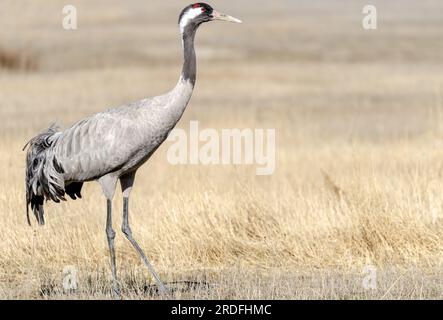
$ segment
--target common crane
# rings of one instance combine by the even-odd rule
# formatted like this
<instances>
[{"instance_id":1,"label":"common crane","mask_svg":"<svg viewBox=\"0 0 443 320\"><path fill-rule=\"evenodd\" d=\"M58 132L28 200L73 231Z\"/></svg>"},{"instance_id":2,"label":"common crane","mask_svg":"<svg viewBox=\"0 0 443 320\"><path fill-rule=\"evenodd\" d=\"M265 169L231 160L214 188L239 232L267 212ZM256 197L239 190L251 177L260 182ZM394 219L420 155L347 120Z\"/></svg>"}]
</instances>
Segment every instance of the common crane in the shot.
<instances>
[{"instance_id":1,"label":"common crane","mask_svg":"<svg viewBox=\"0 0 443 320\"><path fill-rule=\"evenodd\" d=\"M30 225L29 210L30 206L40 226L44 224L44 200L58 202L66 200L66 194L73 199L81 198L81 190L84 182L98 181L101 187L107 202L107 211L106 232L110 254L113 290L116 295L120 297L120 287L118 283L114 244L115 233L112 226L112 201L118 180L120 181L123 197L123 216L122 231L136 250L156 281L160 291L165 292L166 288L154 270L140 246L133 237L129 224L128 209L130 192L133 186L136 173L140 166L144 164L164 141L180 119L192 95L196 79L196 57L194 47L194 40L197 29L203 23L218 20L241 23L238 19L218 12L206 3L196 3L186 7L180 14L179 23L184 55L184 62L180 78L175 88L166 94L132 103L91 116L62 131L53 126L30 140L24 149L28 146L26 161L26 186L27 220Z\"/></svg>"}]
</instances>

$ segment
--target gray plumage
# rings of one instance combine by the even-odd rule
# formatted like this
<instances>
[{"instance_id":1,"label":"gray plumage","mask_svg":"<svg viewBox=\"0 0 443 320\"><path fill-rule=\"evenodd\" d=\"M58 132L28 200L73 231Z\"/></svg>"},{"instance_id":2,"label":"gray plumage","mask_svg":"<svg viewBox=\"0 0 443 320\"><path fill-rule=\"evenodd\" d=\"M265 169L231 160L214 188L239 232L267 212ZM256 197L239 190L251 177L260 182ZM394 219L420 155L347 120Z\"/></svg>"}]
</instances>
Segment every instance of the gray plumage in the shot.
<instances>
[{"instance_id":1,"label":"gray plumage","mask_svg":"<svg viewBox=\"0 0 443 320\"><path fill-rule=\"evenodd\" d=\"M106 175L110 175L118 178L126 173L137 170L152 154L167 137L181 117L192 94L193 86L189 81L181 79L175 88L166 95L144 100L94 115L77 123L70 128L60 132L54 127L32 139L29 143L29 147L27 155L27 202L32 205L34 198L43 196L48 200L58 202L65 199L65 187L72 183L92 181Z\"/></svg>"},{"instance_id":2,"label":"gray plumage","mask_svg":"<svg viewBox=\"0 0 443 320\"><path fill-rule=\"evenodd\" d=\"M40 226L44 224L44 199L58 202L66 200L66 194L72 199L81 198L82 183L97 180L100 184L107 201L107 223L106 230L111 257L111 266L113 277L113 287L115 294L119 295L119 287L116 275L115 255L113 242L115 235L112 225L112 202L117 181L120 180L123 193L124 203L122 231L133 245L159 285L160 289L165 290L164 286L150 264L137 242L133 239L128 220L128 202L137 169L146 162L163 142L180 119L191 97L196 79L196 59L194 47L195 32L202 23L215 20L239 21L231 17L219 14L207 4L200 3L189 6L183 10L179 21L182 33L184 60L181 76L174 89L163 95L132 103L91 116L62 131L53 126L29 141L26 160L26 187L27 219L30 224L29 213L30 206Z\"/></svg>"}]
</instances>

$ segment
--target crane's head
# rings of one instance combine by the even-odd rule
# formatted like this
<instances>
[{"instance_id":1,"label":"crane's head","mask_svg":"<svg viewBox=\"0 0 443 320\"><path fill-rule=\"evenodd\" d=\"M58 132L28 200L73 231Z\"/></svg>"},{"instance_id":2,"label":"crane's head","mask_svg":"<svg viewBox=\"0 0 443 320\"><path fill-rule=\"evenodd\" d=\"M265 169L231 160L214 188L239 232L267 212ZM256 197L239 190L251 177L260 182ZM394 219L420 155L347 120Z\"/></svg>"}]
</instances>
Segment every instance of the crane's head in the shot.
<instances>
[{"instance_id":1,"label":"crane's head","mask_svg":"<svg viewBox=\"0 0 443 320\"><path fill-rule=\"evenodd\" d=\"M193 32L203 23L218 20L231 22L238 23L242 23L242 21L238 19L225 14L220 13L215 10L209 5L205 3L196 3L186 7L181 13L179 18L179 22L180 30L182 34L186 32Z\"/></svg>"}]
</instances>

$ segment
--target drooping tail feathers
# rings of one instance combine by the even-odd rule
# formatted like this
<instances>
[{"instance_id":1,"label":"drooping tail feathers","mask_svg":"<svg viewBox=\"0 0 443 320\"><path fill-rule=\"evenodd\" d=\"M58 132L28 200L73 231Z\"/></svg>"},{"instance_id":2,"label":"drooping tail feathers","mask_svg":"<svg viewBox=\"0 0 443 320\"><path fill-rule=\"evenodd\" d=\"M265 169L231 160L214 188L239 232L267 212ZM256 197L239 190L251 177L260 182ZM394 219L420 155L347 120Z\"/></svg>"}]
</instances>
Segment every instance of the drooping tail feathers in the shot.
<instances>
[{"instance_id":1,"label":"drooping tail feathers","mask_svg":"<svg viewBox=\"0 0 443 320\"><path fill-rule=\"evenodd\" d=\"M26 188L27 220L30 225L29 210L30 205L37 220L40 225L44 225L44 213L43 204L44 200L52 200L58 203L61 200L65 201L65 184L63 176L64 172L63 168L56 158L55 153L53 148L59 134L57 127L53 125L47 131L40 134L35 137L28 142L23 149L24 150L29 146L26 159Z\"/></svg>"}]
</instances>

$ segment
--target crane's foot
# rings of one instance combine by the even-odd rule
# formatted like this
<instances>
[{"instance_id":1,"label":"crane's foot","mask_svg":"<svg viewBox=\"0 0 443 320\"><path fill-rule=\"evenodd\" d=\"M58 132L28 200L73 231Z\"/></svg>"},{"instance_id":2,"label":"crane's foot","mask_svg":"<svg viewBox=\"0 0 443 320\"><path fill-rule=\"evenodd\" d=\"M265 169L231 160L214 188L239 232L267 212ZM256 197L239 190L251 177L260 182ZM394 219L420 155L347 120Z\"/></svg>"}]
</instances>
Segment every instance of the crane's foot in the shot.
<instances>
[{"instance_id":1,"label":"crane's foot","mask_svg":"<svg viewBox=\"0 0 443 320\"><path fill-rule=\"evenodd\" d=\"M113 286L112 290L114 299L117 300L122 300L121 292L119 284L116 280L113 280Z\"/></svg>"},{"instance_id":2,"label":"crane's foot","mask_svg":"<svg viewBox=\"0 0 443 320\"><path fill-rule=\"evenodd\" d=\"M158 282L158 289L161 296L170 296L172 293L172 291L165 286L162 282Z\"/></svg>"}]
</instances>

